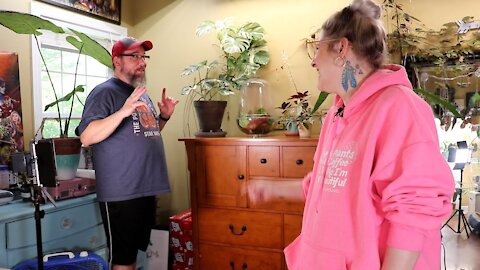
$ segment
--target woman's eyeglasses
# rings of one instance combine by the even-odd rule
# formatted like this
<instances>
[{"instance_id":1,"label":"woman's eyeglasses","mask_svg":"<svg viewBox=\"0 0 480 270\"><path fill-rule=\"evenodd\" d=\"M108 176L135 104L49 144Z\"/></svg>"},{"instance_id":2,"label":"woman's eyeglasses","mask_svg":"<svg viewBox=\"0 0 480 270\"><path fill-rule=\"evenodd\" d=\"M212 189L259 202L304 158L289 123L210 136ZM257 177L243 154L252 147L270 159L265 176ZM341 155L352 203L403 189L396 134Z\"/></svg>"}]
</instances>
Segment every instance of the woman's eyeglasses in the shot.
<instances>
[{"instance_id":1,"label":"woman's eyeglasses","mask_svg":"<svg viewBox=\"0 0 480 270\"><path fill-rule=\"evenodd\" d=\"M120 54L120 56L128 56L133 58L138 61L138 60L143 59L145 61L151 58L150 57L150 56L145 55L129 54Z\"/></svg>"},{"instance_id":2,"label":"woman's eyeglasses","mask_svg":"<svg viewBox=\"0 0 480 270\"><path fill-rule=\"evenodd\" d=\"M323 42L327 42L336 41L340 39L317 39L311 38L313 39L307 39L305 40L305 44L307 52L308 57L311 59L313 59L318 49L318 45Z\"/></svg>"}]
</instances>

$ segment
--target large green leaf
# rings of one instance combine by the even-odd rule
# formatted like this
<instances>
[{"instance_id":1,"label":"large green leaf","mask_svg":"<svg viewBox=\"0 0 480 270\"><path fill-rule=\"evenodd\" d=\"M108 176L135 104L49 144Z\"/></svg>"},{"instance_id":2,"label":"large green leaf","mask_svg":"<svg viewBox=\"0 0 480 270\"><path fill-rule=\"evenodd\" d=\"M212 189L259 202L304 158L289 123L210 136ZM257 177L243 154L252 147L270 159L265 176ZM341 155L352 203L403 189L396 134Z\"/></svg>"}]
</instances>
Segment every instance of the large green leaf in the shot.
<instances>
[{"instance_id":1,"label":"large green leaf","mask_svg":"<svg viewBox=\"0 0 480 270\"><path fill-rule=\"evenodd\" d=\"M437 104L443 108L447 109L448 110L453 113L455 117L459 118L464 119L464 116L456 110L456 106L453 104L444 99L439 96L429 92L421 88L416 88L418 89L414 89L415 93L419 94L425 97L426 101L431 104Z\"/></svg>"},{"instance_id":2,"label":"large green leaf","mask_svg":"<svg viewBox=\"0 0 480 270\"><path fill-rule=\"evenodd\" d=\"M76 35L76 37L72 36L67 36L66 40L75 47L83 54L87 55L97 60L97 61L110 68L113 68L111 55L104 47L94 40L85 34L72 29L68 29Z\"/></svg>"},{"instance_id":3,"label":"large green leaf","mask_svg":"<svg viewBox=\"0 0 480 270\"><path fill-rule=\"evenodd\" d=\"M318 97L316 102L312 111L312 115L313 114L318 110L321 105L325 100L327 97L329 93L324 92L320 92L319 96Z\"/></svg>"},{"instance_id":4,"label":"large green leaf","mask_svg":"<svg viewBox=\"0 0 480 270\"><path fill-rule=\"evenodd\" d=\"M53 102L46 105L44 109L44 111L46 111L51 107L59 105L57 104L64 101L68 101L73 97L77 94L75 93L83 92L85 91L84 86L85 85L78 85L77 87L63 97Z\"/></svg>"},{"instance_id":5,"label":"large green leaf","mask_svg":"<svg viewBox=\"0 0 480 270\"><path fill-rule=\"evenodd\" d=\"M13 31L19 34L30 34L38 36L43 34L39 30L46 30L51 31L55 33L64 33L64 30L49 21L33 15L25 13L16 12L12 11L0 10L0 24Z\"/></svg>"}]
</instances>

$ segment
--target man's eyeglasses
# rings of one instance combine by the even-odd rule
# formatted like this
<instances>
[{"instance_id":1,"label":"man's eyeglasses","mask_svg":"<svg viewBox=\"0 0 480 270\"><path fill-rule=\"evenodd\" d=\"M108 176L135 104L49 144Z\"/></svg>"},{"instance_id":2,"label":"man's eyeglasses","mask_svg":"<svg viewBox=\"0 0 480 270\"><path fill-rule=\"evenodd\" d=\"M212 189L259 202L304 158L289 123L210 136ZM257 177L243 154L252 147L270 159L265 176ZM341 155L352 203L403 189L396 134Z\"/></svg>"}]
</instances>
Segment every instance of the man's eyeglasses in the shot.
<instances>
[{"instance_id":1,"label":"man's eyeglasses","mask_svg":"<svg viewBox=\"0 0 480 270\"><path fill-rule=\"evenodd\" d=\"M133 58L138 61L138 60L143 59L145 61L151 58L150 57L150 56L145 55L129 54L121 54L118 56L128 56Z\"/></svg>"}]
</instances>

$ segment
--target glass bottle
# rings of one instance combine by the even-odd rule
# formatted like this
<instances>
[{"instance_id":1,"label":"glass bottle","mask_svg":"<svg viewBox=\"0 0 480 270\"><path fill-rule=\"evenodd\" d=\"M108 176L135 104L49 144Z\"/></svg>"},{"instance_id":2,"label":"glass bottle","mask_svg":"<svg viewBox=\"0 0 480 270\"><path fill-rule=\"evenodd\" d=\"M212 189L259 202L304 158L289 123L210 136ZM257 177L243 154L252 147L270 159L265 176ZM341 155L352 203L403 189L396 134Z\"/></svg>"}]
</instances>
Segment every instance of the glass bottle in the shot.
<instances>
[{"instance_id":1,"label":"glass bottle","mask_svg":"<svg viewBox=\"0 0 480 270\"><path fill-rule=\"evenodd\" d=\"M273 106L268 83L266 81L256 78L248 80L241 89L241 93L239 115L237 119L237 123L242 132L249 135L258 136L264 135L270 132L274 123L274 119L271 114L273 111Z\"/></svg>"}]
</instances>

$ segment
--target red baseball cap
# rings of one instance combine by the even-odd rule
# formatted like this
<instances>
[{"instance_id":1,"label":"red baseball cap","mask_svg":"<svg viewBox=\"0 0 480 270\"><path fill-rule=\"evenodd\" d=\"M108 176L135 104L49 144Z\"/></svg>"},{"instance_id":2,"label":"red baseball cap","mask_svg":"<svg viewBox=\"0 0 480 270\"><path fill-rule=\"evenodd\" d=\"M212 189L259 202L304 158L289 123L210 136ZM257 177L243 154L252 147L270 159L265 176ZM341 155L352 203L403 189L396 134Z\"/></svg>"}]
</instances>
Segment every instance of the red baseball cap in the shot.
<instances>
[{"instance_id":1,"label":"red baseball cap","mask_svg":"<svg viewBox=\"0 0 480 270\"><path fill-rule=\"evenodd\" d=\"M145 51L149 51L153 48L153 44L150 40L139 41L136 39L132 37L126 37L119 40L113 45L112 50L112 58L116 56L119 56L125 52L125 51L137 48L141 46L143 47Z\"/></svg>"}]
</instances>

